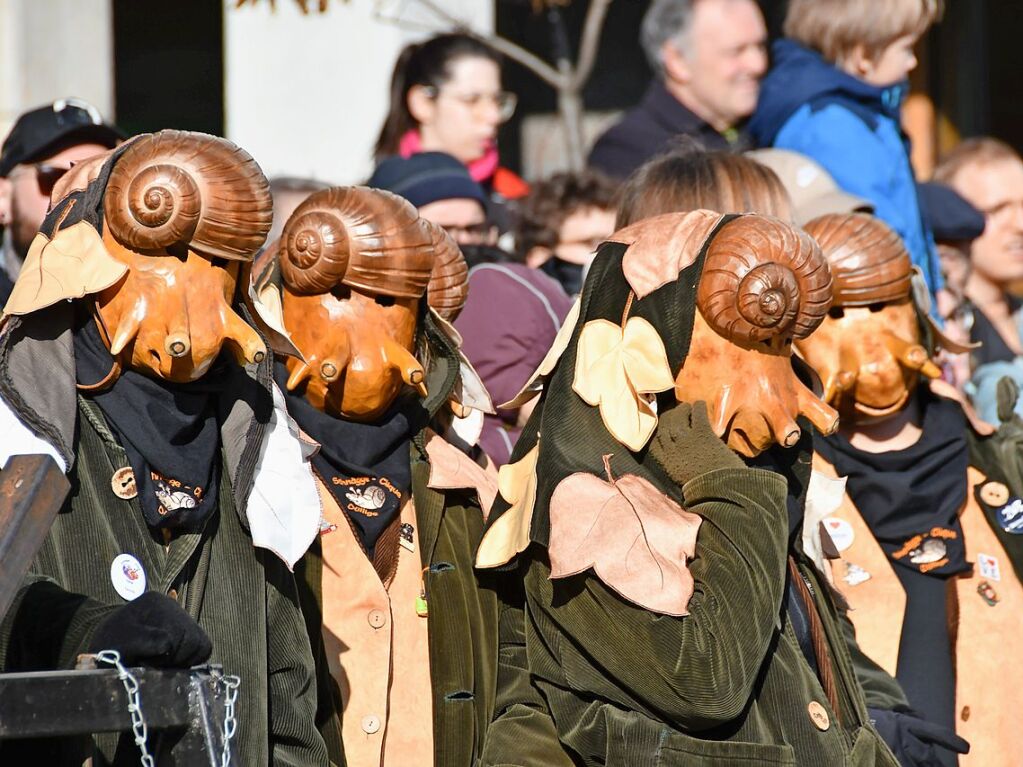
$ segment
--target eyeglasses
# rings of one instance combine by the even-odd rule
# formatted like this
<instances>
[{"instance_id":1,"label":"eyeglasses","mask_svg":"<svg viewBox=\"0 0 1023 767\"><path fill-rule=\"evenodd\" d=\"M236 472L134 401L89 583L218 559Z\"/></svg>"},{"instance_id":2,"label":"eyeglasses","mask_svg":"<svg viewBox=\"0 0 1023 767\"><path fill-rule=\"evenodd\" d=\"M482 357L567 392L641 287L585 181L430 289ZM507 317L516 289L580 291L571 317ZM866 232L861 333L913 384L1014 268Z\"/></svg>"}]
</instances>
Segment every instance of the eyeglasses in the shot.
<instances>
[{"instance_id":1,"label":"eyeglasses","mask_svg":"<svg viewBox=\"0 0 1023 767\"><path fill-rule=\"evenodd\" d=\"M38 188L40 194L49 197L58 181L69 171L70 167L57 166L46 163L37 163L30 165L20 166L7 177L14 179L30 170L34 171Z\"/></svg>"},{"instance_id":2,"label":"eyeglasses","mask_svg":"<svg viewBox=\"0 0 1023 767\"><path fill-rule=\"evenodd\" d=\"M442 90L434 86L425 86L425 90L430 97L436 99L442 95L446 95L464 105L473 112L478 113L481 108L486 105L492 106L497 110L500 122L505 122L512 117L517 105L517 95L508 91L501 91L495 94L457 94Z\"/></svg>"},{"instance_id":3,"label":"eyeglasses","mask_svg":"<svg viewBox=\"0 0 1023 767\"><path fill-rule=\"evenodd\" d=\"M479 223L462 226L444 226L445 231L459 244L493 244L489 241L494 240L495 228L493 224L489 222L483 222Z\"/></svg>"}]
</instances>

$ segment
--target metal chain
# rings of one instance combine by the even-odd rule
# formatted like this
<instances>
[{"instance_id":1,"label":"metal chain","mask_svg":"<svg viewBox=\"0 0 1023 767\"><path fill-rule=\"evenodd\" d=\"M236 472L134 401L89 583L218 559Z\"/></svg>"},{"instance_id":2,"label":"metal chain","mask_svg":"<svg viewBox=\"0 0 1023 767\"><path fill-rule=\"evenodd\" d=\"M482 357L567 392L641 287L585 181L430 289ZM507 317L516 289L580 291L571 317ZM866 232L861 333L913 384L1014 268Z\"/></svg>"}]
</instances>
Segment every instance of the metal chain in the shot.
<instances>
[{"instance_id":1,"label":"metal chain","mask_svg":"<svg viewBox=\"0 0 1023 767\"><path fill-rule=\"evenodd\" d=\"M224 737L221 767L230 767L231 757L230 742L234 735L237 727L237 721L235 715L235 704L239 693L240 679L237 675L226 675L221 680L226 689L225 698L225 714L223 735Z\"/></svg>"},{"instance_id":2,"label":"metal chain","mask_svg":"<svg viewBox=\"0 0 1023 767\"><path fill-rule=\"evenodd\" d=\"M155 763L148 750L148 732L141 706L138 681L121 662L119 653L115 650L104 650L95 654L95 658L99 661L116 667L118 679L123 683L128 699L128 710L131 720L135 743L141 754L141 767L155 767Z\"/></svg>"}]
</instances>

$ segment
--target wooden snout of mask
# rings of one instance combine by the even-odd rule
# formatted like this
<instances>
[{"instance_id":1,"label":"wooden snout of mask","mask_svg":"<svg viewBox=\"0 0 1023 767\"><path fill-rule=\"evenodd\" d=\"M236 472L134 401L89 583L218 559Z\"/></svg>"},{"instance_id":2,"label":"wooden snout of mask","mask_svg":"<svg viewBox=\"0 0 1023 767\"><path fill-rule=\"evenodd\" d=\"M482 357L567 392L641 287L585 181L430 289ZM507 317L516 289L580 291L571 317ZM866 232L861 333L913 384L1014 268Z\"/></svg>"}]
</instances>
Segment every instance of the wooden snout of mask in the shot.
<instances>
[{"instance_id":1,"label":"wooden snout of mask","mask_svg":"<svg viewBox=\"0 0 1023 767\"><path fill-rule=\"evenodd\" d=\"M848 418L855 420L884 417L900 411L909 400L922 375L928 378L937 378L941 372L921 343L917 314L910 298L899 301L863 307L835 307L811 338L798 341L799 352L824 382L826 401Z\"/></svg>"},{"instance_id":2,"label":"wooden snout of mask","mask_svg":"<svg viewBox=\"0 0 1023 767\"><path fill-rule=\"evenodd\" d=\"M122 246L105 232L104 244L111 255L129 267L123 281L96 294L96 309L111 353L123 365L152 376L180 383L197 380L205 374L225 347L241 365L261 362L266 354L266 348L258 333L232 308L241 265L233 261L214 262L189 250L183 257L139 255Z\"/></svg>"},{"instance_id":3,"label":"wooden snout of mask","mask_svg":"<svg viewBox=\"0 0 1023 767\"><path fill-rule=\"evenodd\" d=\"M389 409L405 385L426 397L425 367L416 356L417 322L423 300L445 320L452 320L463 306L467 289L467 267L459 249L443 231L422 219L408 202L387 192L360 187L336 187L313 194L295 210L283 229L278 255L283 322L306 361L289 360L287 389L303 392L310 404L334 416L357 421L373 421Z\"/></svg>"}]
</instances>

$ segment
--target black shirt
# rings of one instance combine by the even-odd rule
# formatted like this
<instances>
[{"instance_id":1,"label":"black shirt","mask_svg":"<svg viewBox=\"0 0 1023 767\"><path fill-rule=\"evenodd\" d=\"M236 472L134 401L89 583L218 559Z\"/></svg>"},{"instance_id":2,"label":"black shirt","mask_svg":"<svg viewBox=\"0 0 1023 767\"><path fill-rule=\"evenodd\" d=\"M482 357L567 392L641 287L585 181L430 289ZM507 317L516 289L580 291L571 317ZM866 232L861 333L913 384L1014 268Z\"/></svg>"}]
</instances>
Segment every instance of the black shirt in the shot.
<instances>
[{"instance_id":1,"label":"black shirt","mask_svg":"<svg viewBox=\"0 0 1023 767\"><path fill-rule=\"evenodd\" d=\"M970 340L974 342L981 342L982 346L971 353L972 363L974 369L988 363L1000 361L1010 362L1017 356L1005 341L989 318L976 305L971 305L973 321L970 330ZM1009 305L1010 311L1014 317L1023 305L1020 299L1009 296Z\"/></svg>"},{"instance_id":2,"label":"black shirt","mask_svg":"<svg viewBox=\"0 0 1023 767\"><path fill-rule=\"evenodd\" d=\"M6 304L13 289L13 284L6 271L0 265L0 311Z\"/></svg>"},{"instance_id":3,"label":"black shirt","mask_svg":"<svg viewBox=\"0 0 1023 767\"><path fill-rule=\"evenodd\" d=\"M589 166L614 178L625 178L646 161L669 149L673 141L683 136L690 136L697 140L708 150L725 150L733 146L724 136L696 115L669 93L661 80L653 80L638 106L626 112L623 118L598 138L588 158ZM735 143L744 146L746 142L741 138Z\"/></svg>"}]
</instances>

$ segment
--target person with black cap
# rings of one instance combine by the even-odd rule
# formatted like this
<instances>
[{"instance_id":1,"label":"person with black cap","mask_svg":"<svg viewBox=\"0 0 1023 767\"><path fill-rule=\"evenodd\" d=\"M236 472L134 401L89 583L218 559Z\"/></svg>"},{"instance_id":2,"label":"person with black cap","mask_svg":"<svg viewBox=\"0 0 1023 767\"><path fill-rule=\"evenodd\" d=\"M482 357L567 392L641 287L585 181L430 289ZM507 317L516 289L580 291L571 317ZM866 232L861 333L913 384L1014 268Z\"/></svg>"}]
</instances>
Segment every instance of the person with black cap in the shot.
<instances>
[{"instance_id":1,"label":"person with black cap","mask_svg":"<svg viewBox=\"0 0 1023 767\"><path fill-rule=\"evenodd\" d=\"M944 286L937 291L932 311L942 323L945 334L962 345L970 345L974 320L973 309L966 295L968 282L973 269L969 255L974 241L984 233L985 225L984 215L956 191L945 183L933 181L918 184L918 195L922 213L933 233L938 252ZM968 354L948 354L943 351L938 353L944 379L963 392L971 375L971 360ZM992 419L993 411L988 411L988 420Z\"/></svg>"},{"instance_id":2,"label":"person with black cap","mask_svg":"<svg viewBox=\"0 0 1023 767\"><path fill-rule=\"evenodd\" d=\"M442 152L423 152L407 157L391 157L380 163L366 185L381 189L403 196L416 207L421 217L443 228L460 245L495 245L498 229L488 219L487 198L483 189L471 176L462 163L452 156Z\"/></svg>"},{"instance_id":3,"label":"person with black cap","mask_svg":"<svg viewBox=\"0 0 1023 767\"><path fill-rule=\"evenodd\" d=\"M2 254L3 262L0 271L0 304L6 303L31 243L45 217L54 185L74 163L115 147L124 137L120 130L106 123L96 108L81 99L66 98L21 114L4 141L0 155L0 227L6 228Z\"/></svg>"}]
</instances>

